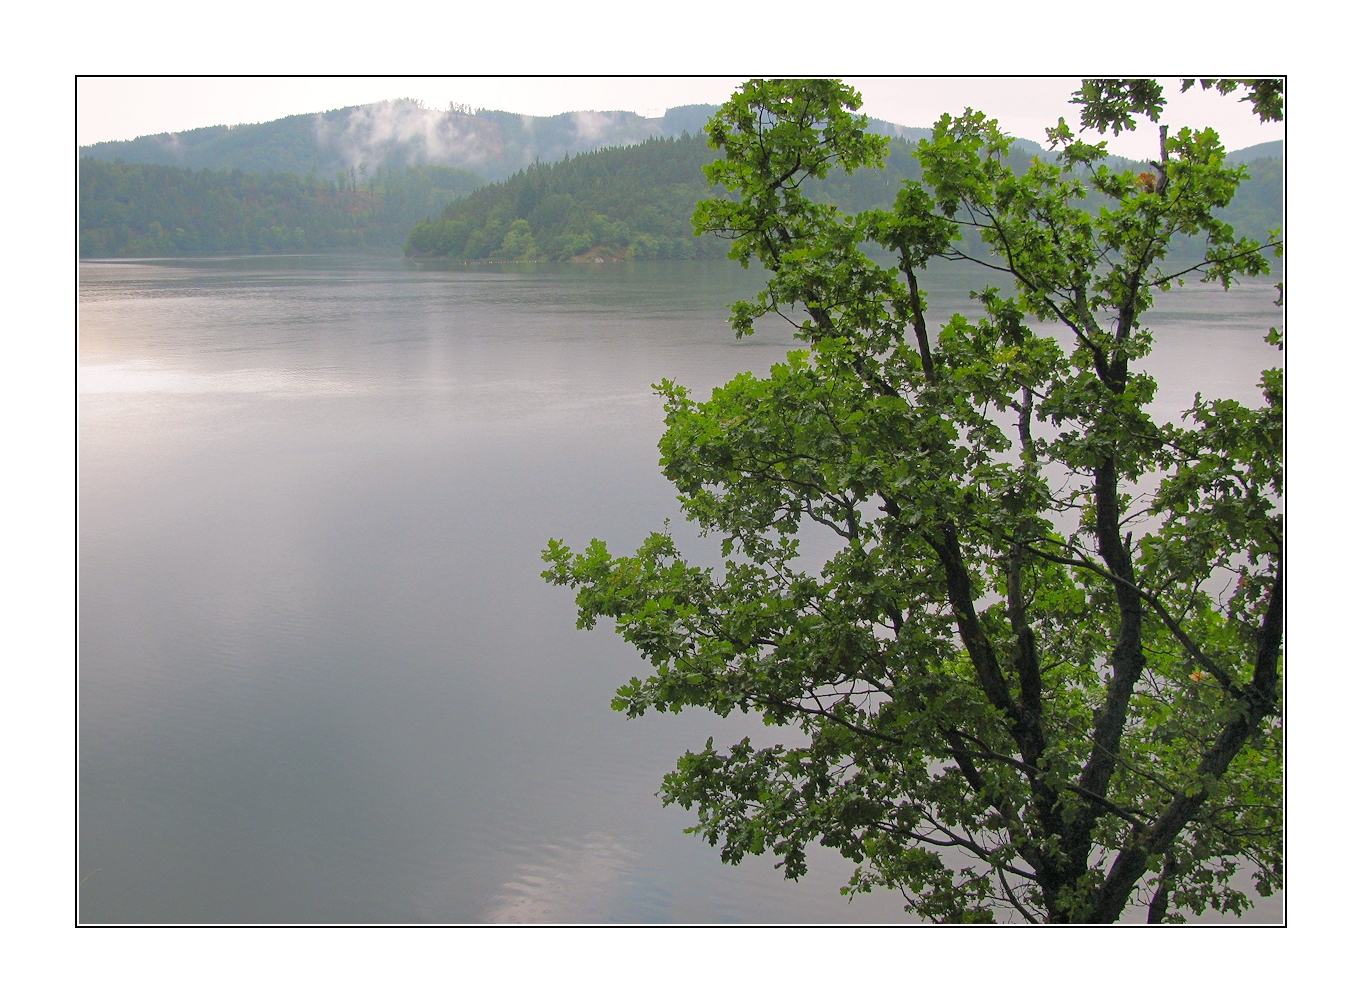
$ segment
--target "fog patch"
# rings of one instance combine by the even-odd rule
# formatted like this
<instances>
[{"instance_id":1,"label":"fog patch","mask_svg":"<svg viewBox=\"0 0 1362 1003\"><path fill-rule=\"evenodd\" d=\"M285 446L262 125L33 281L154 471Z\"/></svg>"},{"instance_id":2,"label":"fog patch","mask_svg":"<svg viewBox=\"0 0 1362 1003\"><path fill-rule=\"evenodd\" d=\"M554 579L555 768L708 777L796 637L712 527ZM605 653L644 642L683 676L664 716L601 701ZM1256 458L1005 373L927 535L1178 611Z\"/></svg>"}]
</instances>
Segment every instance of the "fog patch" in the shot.
<instances>
[{"instance_id":1,"label":"fog patch","mask_svg":"<svg viewBox=\"0 0 1362 1003\"><path fill-rule=\"evenodd\" d=\"M436 111L417 101L401 99L360 106L348 110L344 117L315 116L314 135L319 148L334 150L347 166L369 165L410 166L421 164L475 167L500 157L502 144L482 120L461 110Z\"/></svg>"}]
</instances>

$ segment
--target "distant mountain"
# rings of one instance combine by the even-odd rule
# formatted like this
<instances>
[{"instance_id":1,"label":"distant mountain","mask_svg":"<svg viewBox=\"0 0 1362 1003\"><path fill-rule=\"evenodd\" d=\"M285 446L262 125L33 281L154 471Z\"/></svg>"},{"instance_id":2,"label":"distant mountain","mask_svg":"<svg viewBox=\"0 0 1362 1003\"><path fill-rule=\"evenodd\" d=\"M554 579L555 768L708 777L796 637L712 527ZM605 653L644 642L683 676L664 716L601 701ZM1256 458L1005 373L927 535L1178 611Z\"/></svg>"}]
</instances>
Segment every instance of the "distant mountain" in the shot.
<instances>
[{"instance_id":1,"label":"distant mountain","mask_svg":"<svg viewBox=\"0 0 1362 1003\"><path fill-rule=\"evenodd\" d=\"M412 101L391 101L253 125L221 126L83 147L80 165L80 243L82 256L240 253L354 246L396 247L410 234L408 253L472 259L515 257L570 258L587 252L607 257L690 257L719 253L718 244L690 233L689 216L707 189L699 166L715 158L701 134L717 105L673 107L657 119L626 112L575 112L546 118L455 107L439 112ZM870 130L892 138L886 170L833 176L809 186L811 195L851 211L890 204L902 178L921 176L911 151L931 130L871 119ZM1248 232L1264 233L1281 219L1282 143L1261 144L1229 154L1230 162L1253 162L1252 177L1224 216ZM1011 156L1014 169L1024 171L1032 156L1051 156L1032 140L1016 139ZM505 179L471 198L462 197L497 179ZM1115 170L1140 165L1112 157Z\"/></svg>"},{"instance_id":2,"label":"distant mountain","mask_svg":"<svg viewBox=\"0 0 1362 1003\"><path fill-rule=\"evenodd\" d=\"M445 110L431 109L413 100L394 100L313 114L297 115L261 124L209 127L84 146L79 154L96 160L259 173L288 173L329 178L363 165L368 169L428 165L459 167L494 182L534 163L556 161L578 153L701 132L718 105L692 105L670 108L660 118L648 118L626 111L579 111L544 117L452 106ZM871 131L911 141L929 135L930 131L872 119Z\"/></svg>"},{"instance_id":3,"label":"distant mountain","mask_svg":"<svg viewBox=\"0 0 1362 1003\"><path fill-rule=\"evenodd\" d=\"M1284 143L1281 139L1263 143L1227 153L1226 162L1232 165L1245 164L1261 159L1267 159L1284 160Z\"/></svg>"},{"instance_id":4,"label":"distant mountain","mask_svg":"<svg viewBox=\"0 0 1362 1003\"><path fill-rule=\"evenodd\" d=\"M267 123L209 127L82 146L80 155L98 160L255 173L288 173L325 179L365 166L368 170L422 165L459 167L490 181L501 180L534 163L556 161L579 153L701 132L718 106L699 104L670 108L660 118L647 118L628 111L579 111L544 117L455 106L442 110L425 107L421 102L402 99L283 118ZM931 131L871 118L870 131L914 143ZM1232 163L1283 155L1280 140L1230 154ZM1042 145L1031 140L1017 139L1014 149L1029 156L1042 153Z\"/></svg>"},{"instance_id":5,"label":"distant mountain","mask_svg":"<svg viewBox=\"0 0 1362 1003\"><path fill-rule=\"evenodd\" d=\"M260 124L210 127L81 147L81 156L98 160L261 173L286 173L327 178L363 165L369 169L429 165L463 168L489 180L500 180L533 163L559 160L577 153L699 131L716 106L696 105L669 109L661 118L646 118L631 112L581 111L546 117L455 107L440 111L411 100L394 100L314 114L298 115Z\"/></svg>"}]
</instances>

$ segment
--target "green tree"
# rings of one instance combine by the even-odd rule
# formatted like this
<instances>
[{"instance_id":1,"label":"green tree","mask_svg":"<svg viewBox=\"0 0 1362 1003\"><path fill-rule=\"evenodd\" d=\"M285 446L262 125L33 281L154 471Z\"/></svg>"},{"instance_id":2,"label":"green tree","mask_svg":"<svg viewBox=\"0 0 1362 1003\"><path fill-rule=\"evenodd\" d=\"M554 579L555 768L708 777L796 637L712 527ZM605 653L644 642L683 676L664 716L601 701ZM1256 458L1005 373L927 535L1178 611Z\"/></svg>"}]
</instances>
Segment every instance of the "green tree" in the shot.
<instances>
[{"instance_id":1,"label":"green tree","mask_svg":"<svg viewBox=\"0 0 1362 1003\"><path fill-rule=\"evenodd\" d=\"M501 251L503 256L509 260L518 261L528 261L535 260L539 253L532 236L529 223L522 219L517 219L510 226L503 240Z\"/></svg>"},{"instance_id":2,"label":"green tree","mask_svg":"<svg viewBox=\"0 0 1362 1003\"><path fill-rule=\"evenodd\" d=\"M689 519L722 538L722 571L688 564L668 533L652 534L634 555L614 556L596 539L580 552L550 540L545 579L575 588L581 628L605 618L652 663L652 675L622 685L613 705L630 715L695 706L759 713L767 724L798 726L804 742L687 752L663 782L663 799L698 811L696 830L732 862L771 849L790 878L804 874L809 842L832 846L856 864L846 891L898 888L912 911L935 921L1115 922L1133 901L1156 923L1215 908L1240 913L1250 902L1229 880L1247 862L1262 896L1281 887L1282 370L1262 374L1263 407L1198 399L1181 424L1157 425L1148 415L1156 384L1140 367L1155 338L1142 321L1157 293L1192 275L1221 284L1265 271L1280 242L1246 242L1216 217L1243 178L1210 130L1166 135L1152 171L1110 170L1103 145L1080 142L1062 121L1049 133L1054 156L1014 169L1009 138L979 112L943 116L917 151L923 181L905 181L892 208L847 215L807 197L808 182L882 161L887 145L867 131L856 92L835 81L749 81L709 122L709 141L724 154L706 173L733 194L698 206L696 230L731 238L731 257L769 270L763 291L732 309L740 338L765 314L787 317L808 344L764 378L742 373L702 402L666 381L662 462ZM920 274L931 262L974 254L1012 286L979 290L982 318L949 317L932 332ZM836 535L840 549L814 574L800 564L801 534L820 528ZM1164 268L1175 236L1197 236L1206 253L1190 265Z\"/></svg>"}]
</instances>

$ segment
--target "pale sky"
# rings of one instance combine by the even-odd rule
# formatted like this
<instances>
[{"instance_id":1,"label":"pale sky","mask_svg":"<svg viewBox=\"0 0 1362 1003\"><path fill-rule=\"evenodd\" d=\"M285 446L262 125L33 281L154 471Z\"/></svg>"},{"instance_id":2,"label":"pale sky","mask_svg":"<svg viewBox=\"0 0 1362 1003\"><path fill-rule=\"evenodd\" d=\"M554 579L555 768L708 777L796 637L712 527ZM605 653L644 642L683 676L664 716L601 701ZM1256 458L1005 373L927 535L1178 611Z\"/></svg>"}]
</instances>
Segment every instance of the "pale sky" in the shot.
<instances>
[{"instance_id":1,"label":"pale sky","mask_svg":"<svg viewBox=\"0 0 1362 1003\"><path fill-rule=\"evenodd\" d=\"M402 97L421 99L430 107L445 108L451 101L478 107L543 116L578 110L628 110L653 118L676 105L723 102L742 81L740 77L548 78L466 77L164 78L92 78L77 81L77 135L80 145L214 125L264 122L286 116ZM928 126L944 111L957 113L968 105L997 118L1010 134L1044 142L1044 129L1062 115L1075 124L1077 109L1067 103L1079 80L1066 77L847 77L863 95L868 115L907 126ZM1283 127L1276 123L1260 124L1246 103L1212 93L1179 94L1176 79L1164 81L1169 101L1163 120L1172 127L1210 125L1219 132L1227 149L1232 150L1283 137ZM1146 123L1135 133L1109 139L1112 152L1132 157L1149 157L1156 149L1155 128Z\"/></svg>"}]
</instances>

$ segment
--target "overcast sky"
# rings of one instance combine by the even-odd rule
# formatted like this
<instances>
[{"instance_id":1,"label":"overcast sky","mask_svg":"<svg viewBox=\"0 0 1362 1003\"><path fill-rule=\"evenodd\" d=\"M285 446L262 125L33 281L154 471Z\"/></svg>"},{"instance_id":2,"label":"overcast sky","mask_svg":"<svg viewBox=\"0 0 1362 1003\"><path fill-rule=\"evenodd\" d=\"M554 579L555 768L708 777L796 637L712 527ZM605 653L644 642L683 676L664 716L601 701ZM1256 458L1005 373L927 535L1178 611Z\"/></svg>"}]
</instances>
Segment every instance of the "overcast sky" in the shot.
<instances>
[{"instance_id":1,"label":"overcast sky","mask_svg":"<svg viewBox=\"0 0 1362 1003\"><path fill-rule=\"evenodd\" d=\"M93 78L78 80L77 138L80 145L214 125L253 123L399 97L417 98L432 107L445 108L451 101L486 108L542 116L577 110L629 110L653 118L674 106L700 103L719 104L742 82L737 77L631 78L380 77L366 78ZM955 113L968 106L985 111L1013 135L1044 141L1044 129L1062 115L1074 122L1076 109L1067 103L1078 82L1077 77L848 78L864 95L866 114L908 126L928 126L944 111ZM1164 82L1170 101L1163 120L1175 129L1183 125L1215 127L1230 150L1283 137L1281 124L1260 124L1245 102L1198 91L1179 95L1176 79ZM1111 151L1130 157L1148 157L1156 147L1154 128L1146 124L1139 131L1110 140Z\"/></svg>"}]
</instances>

